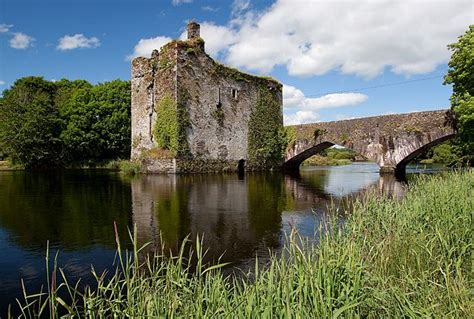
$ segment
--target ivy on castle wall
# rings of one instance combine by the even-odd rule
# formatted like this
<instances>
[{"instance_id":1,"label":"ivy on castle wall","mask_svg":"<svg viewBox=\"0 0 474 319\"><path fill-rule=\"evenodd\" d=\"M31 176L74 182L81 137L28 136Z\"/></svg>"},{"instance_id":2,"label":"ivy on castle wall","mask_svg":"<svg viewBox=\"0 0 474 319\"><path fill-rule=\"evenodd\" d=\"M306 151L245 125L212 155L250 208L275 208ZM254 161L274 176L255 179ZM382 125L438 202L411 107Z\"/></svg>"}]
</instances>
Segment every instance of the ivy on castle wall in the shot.
<instances>
[{"instance_id":1,"label":"ivy on castle wall","mask_svg":"<svg viewBox=\"0 0 474 319\"><path fill-rule=\"evenodd\" d=\"M187 103L189 99L189 94L186 89L181 89L178 99L177 110L177 120L178 124L177 133L177 144L176 155L180 157L186 157L190 155L190 151L187 139L187 129L190 125L189 115L187 107Z\"/></svg>"},{"instance_id":2,"label":"ivy on castle wall","mask_svg":"<svg viewBox=\"0 0 474 319\"><path fill-rule=\"evenodd\" d=\"M169 94L165 95L158 104L157 109L157 116L153 132L154 138L159 148L171 151L174 156L187 156L189 153L189 147L187 142L186 129L189 125L189 119L186 107L187 96L185 92L180 95L179 103L178 104L173 100Z\"/></svg>"},{"instance_id":3,"label":"ivy on castle wall","mask_svg":"<svg viewBox=\"0 0 474 319\"><path fill-rule=\"evenodd\" d=\"M176 153L178 146L178 120L176 103L173 100L170 95L165 95L159 102L157 106L157 116L155 124L153 131L153 135L156 142L159 147Z\"/></svg>"},{"instance_id":4,"label":"ivy on castle wall","mask_svg":"<svg viewBox=\"0 0 474 319\"><path fill-rule=\"evenodd\" d=\"M248 154L250 163L256 167L265 168L279 165L282 159L287 143L286 135L282 123L282 115L279 102L275 96L266 86L261 86L259 93L259 97L254 109L251 114L249 123L248 144Z\"/></svg>"},{"instance_id":5,"label":"ivy on castle wall","mask_svg":"<svg viewBox=\"0 0 474 319\"><path fill-rule=\"evenodd\" d=\"M295 127L291 126L286 126L288 127L284 127L285 139L286 151L287 151L293 147L295 145L297 138L296 134L297 135Z\"/></svg>"}]
</instances>

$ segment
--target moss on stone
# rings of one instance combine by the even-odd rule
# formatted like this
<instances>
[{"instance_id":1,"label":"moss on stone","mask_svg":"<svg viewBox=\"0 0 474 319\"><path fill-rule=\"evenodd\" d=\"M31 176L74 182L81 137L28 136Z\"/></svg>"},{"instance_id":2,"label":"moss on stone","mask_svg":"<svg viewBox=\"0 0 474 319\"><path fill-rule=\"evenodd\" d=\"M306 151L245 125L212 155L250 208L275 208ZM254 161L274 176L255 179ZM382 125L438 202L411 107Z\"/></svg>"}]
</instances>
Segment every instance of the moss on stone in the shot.
<instances>
[{"instance_id":1,"label":"moss on stone","mask_svg":"<svg viewBox=\"0 0 474 319\"><path fill-rule=\"evenodd\" d=\"M227 77L231 77L238 81L243 81L250 82L250 79L246 77L251 77L251 75L243 73L237 69L227 66L224 65L215 61L214 60L214 64L215 70L214 68L215 73L221 76Z\"/></svg>"},{"instance_id":2,"label":"moss on stone","mask_svg":"<svg viewBox=\"0 0 474 319\"><path fill-rule=\"evenodd\" d=\"M345 143L345 142L349 141L349 135L346 133L342 133L340 136L340 140Z\"/></svg>"},{"instance_id":3,"label":"moss on stone","mask_svg":"<svg viewBox=\"0 0 474 319\"><path fill-rule=\"evenodd\" d=\"M238 165L238 161L232 161L213 159L199 159L195 158L193 159L178 159L176 163L177 167L177 171L180 173L201 173L224 172L233 172L237 171Z\"/></svg>"},{"instance_id":4,"label":"moss on stone","mask_svg":"<svg viewBox=\"0 0 474 319\"><path fill-rule=\"evenodd\" d=\"M171 42L161 48L160 50L158 66L160 70L166 70L170 69L175 66L175 61L169 57L169 49L171 46Z\"/></svg>"},{"instance_id":5,"label":"moss on stone","mask_svg":"<svg viewBox=\"0 0 474 319\"><path fill-rule=\"evenodd\" d=\"M219 126L223 126L224 124L224 120L225 116L224 112L222 108L217 108L211 112L211 116L216 120Z\"/></svg>"},{"instance_id":6,"label":"moss on stone","mask_svg":"<svg viewBox=\"0 0 474 319\"><path fill-rule=\"evenodd\" d=\"M139 160L150 159L168 159L173 158L175 157L175 153L174 151L158 147L154 147L154 148L143 150L140 155Z\"/></svg>"}]
</instances>

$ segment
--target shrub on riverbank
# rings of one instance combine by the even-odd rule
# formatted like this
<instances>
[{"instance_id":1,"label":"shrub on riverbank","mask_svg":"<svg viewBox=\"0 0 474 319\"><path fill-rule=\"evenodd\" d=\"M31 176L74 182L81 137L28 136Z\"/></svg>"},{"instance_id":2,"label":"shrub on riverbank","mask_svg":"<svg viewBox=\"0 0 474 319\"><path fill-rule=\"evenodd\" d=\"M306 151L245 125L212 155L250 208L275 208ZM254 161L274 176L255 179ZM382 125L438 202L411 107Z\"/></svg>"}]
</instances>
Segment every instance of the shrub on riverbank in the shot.
<instances>
[{"instance_id":1,"label":"shrub on riverbank","mask_svg":"<svg viewBox=\"0 0 474 319\"><path fill-rule=\"evenodd\" d=\"M182 249L177 257L171 258L156 256L147 259L137 258L144 248L138 248L134 237L135 250L130 254L124 254L118 242L118 270L110 280L93 271L98 283L79 295L71 285L58 284L62 272L54 269L50 275L47 287L54 288L45 295L30 295L22 302L24 317L33 317L43 305L43 311L61 312L80 317L225 317L247 318L276 316L281 317L321 318L332 317L473 317L474 306L471 289L473 281L472 252L474 197L474 171L465 171L432 176L423 176L413 183L404 199L400 201L372 194L362 202L356 202L353 213L347 217L345 225L341 227L334 221L324 226L326 235L319 238L318 246L311 244L292 233L288 244L280 257L274 256L266 267L261 270L257 261L254 270L242 278L224 276L220 269L224 265L204 266L200 257L193 266ZM57 294L61 291L71 293L73 302L67 302ZM198 257L204 254L198 240L196 246Z\"/></svg>"},{"instance_id":2,"label":"shrub on riverbank","mask_svg":"<svg viewBox=\"0 0 474 319\"><path fill-rule=\"evenodd\" d=\"M106 166L107 169L116 170L117 170L127 175L137 175L141 173L142 171L142 166L138 163L127 160L114 160L109 162Z\"/></svg>"},{"instance_id":3,"label":"shrub on riverbank","mask_svg":"<svg viewBox=\"0 0 474 319\"><path fill-rule=\"evenodd\" d=\"M314 155L303 162L303 166L333 166L348 165L352 163L352 161L348 159L337 159L318 155Z\"/></svg>"}]
</instances>

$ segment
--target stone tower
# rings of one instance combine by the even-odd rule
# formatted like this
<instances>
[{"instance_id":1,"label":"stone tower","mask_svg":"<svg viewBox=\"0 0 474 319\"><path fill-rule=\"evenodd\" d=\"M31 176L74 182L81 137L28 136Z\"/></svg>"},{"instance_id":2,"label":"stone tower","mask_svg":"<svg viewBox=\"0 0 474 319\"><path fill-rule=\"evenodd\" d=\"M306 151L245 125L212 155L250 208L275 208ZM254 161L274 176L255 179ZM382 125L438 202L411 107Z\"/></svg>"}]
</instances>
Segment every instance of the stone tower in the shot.
<instances>
[{"instance_id":1,"label":"stone tower","mask_svg":"<svg viewBox=\"0 0 474 319\"><path fill-rule=\"evenodd\" d=\"M166 44L159 50L154 50L150 58L139 57L132 60L132 146L131 157L132 161L139 161L148 173L171 173L233 171L242 170L269 169L281 166L283 153L280 149L283 125L282 108L282 84L270 78L253 76L225 66L216 62L204 52L205 44L200 35L200 25L195 22L190 22L187 27L187 41L175 40Z\"/></svg>"}]
</instances>

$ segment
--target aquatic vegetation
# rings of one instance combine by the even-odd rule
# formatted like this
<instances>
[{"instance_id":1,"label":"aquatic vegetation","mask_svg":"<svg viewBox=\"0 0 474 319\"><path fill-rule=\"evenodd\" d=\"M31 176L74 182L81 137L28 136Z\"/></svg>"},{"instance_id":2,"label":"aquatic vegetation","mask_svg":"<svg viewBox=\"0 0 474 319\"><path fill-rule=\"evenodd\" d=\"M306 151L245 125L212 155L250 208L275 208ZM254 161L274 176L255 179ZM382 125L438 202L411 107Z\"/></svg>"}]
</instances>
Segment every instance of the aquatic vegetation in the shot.
<instances>
[{"instance_id":1,"label":"aquatic vegetation","mask_svg":"<svg viewBox=\"0 0 474 319\"><path fill-rule=\"evenodd\" d=\"M127 160L114 160L107 163L106 168L109 169L113 170L117 170L126 175L131 175L129 176L141 174L140 173L142 172L142 167L140 163L134 162Z\"/></svg>"},{"instance_id":2,"label":"aquatic vegetation","mask_svg":"<svg viewBox=\"0 0 474 319\"><path fill-rule=\"evenodd\" d=\"M31 295L26 293L20 309L23 317L56 316L63 314L72 317L230 317L234 318L275 317L325 318L330 317L365 317L369 318L394 317L474 317L474 302L472 296L473 270L472 266L474 194L474 171L452 172L431 176L420 176L411 186L403 200L397 200L372 194L363 200L355 202L353 211L342 227L334 219L321 227L318 245L312 244L293 231L289 236L288 243L279 256L273 255L266 266L262 267L257 260L253 269L241 277L227 276L221 271L227 264L204 265L203 260L204 252L200 239L196 241L193 255L183 245L177 256L150 255L143 258L147 246L138 247L136 231L129 234L135 248L131 251L123 250L117 235L117 269L109 276L92 271L97 283L83 290L70 283L55 261L49 260L47 291Z\"/></svg>"}]
</instances>

